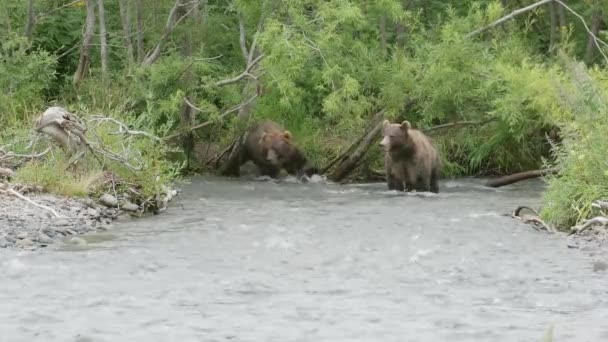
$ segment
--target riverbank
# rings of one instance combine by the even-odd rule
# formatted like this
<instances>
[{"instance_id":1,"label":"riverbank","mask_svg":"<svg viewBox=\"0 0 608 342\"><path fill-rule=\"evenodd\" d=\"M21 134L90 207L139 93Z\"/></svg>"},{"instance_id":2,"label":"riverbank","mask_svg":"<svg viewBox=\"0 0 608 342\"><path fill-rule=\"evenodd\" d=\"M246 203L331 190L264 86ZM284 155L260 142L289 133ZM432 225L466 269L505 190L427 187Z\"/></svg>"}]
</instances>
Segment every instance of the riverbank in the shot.
<instances>
[{"instance_id":1,"label":"riverbank","mask_svg":"<svg viewBox=\"0 0 608 342\"><path fill-rule=\"evenodd\" d=\"M116 197L106 193L97 198L86 197L80 198L70 198L43 192L40 187L30 186L14 186L10 188L7 183L0 183L0 248L14 247L29 250L35 250L55 244L68 244L85 245L86 241L81 235L110 229L115 222L123 222L143 215L145 211L140 206L130 202L124 195ZM176 190L168 189L160 202L165 206L178 194Z\"/></svg>"}]
</instances>

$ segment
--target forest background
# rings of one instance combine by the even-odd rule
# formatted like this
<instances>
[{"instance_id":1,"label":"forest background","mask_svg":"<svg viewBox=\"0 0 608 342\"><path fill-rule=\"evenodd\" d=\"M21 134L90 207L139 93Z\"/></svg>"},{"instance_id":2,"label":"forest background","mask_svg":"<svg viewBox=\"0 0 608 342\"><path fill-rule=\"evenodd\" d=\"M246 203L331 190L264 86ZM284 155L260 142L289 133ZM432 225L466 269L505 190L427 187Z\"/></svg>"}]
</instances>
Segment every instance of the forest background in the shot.
<instances>
[{"instance_id":1,"label":"forest background","mask_svg":"<svg viewBox=\"0 0 608 342\"><path fill-rule=\"evenodd\" d=\"M14 168L13 181L40 185L49 191L66 196L82 196L103 190L109 172L122 180L123 187L135 184L149 197L180 175L191 172L215 172L223 153L250 122L264 118L275 120L289 129L307 156L333 179L376 179L382 177L382 152L374 142L358 150L382 117L397 121L406 119L433 138L443 158L443 177L504 175L529 170L550 168L557 171L547 177L548 187L543 198L542 217L549 223L563 230L598 213L592 201L608 197L608 78L605 35L608 1L592 0L531 1L393 0L153 0L0 0L0 166ZM61 106L85 122L98 153L89 153L78 163L33 133L39 115L50 106ZM344 156L364 152L344 173Z\"/></svg>"}]
</instances>

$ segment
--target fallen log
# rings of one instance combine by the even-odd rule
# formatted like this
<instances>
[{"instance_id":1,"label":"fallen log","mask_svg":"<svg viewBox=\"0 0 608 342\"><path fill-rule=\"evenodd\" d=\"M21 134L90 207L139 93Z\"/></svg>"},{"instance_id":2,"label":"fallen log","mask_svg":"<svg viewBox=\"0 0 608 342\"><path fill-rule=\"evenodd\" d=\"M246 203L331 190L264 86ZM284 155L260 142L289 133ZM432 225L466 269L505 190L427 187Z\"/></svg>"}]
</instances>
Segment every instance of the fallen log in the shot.
<instances>
[{"instance_id":1,"label":"fallen log","mask_svg":"<svg viewBox=\"0 0 608 342\"><path fill-rule=\"evenodd\" d=\"M374 116L374 124L371 129L365 134L363 139L359 142L357 147L343 159L329 176L329 179L335 182L340 182L352 172L357 166L371 146L376 140L381 132L382 124L382 119L384 116L384 111L381 111Z\"/></svg>"},{"instance_id":2,"label":"fallen log","mask_svg":"<svg viewBox=\"0 0 608 342\"><path fill-rule=\"evenodd\" d=\"M502 177L490 180L486 184L486 186L496 188L504 186L515 183L521 181L534 178L542 177L547 175L556 174L560 169L556 167L551 168L538 170L534 170L517 173Z\"/></svg>"}]
</instances>

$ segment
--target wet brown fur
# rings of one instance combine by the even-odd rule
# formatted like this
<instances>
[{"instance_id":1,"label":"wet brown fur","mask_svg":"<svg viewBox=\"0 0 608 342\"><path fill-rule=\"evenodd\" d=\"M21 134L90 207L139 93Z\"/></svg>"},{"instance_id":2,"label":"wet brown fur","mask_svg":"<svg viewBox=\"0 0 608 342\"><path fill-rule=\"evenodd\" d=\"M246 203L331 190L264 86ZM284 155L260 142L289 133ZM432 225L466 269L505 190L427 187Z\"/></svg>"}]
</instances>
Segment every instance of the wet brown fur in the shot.
<instances>
[{"instance_id":1,"label":"wet brown fur","mask_svg":"<svg viewBox=\"0 0 608 342\"><path fill-rule=\"evenodd\" d=\"M304 174L308 176L318 172L316 168L311 167L303 153L294 145L292 134L275 122L269 120L265 120L255 124L249 128L240 157L240 166L250 160L257 166L261 174L275 178L279 176L281 170L284 169L288 174L300 176Z\"/></svg>"},{"instance_id":2,"label":"wet brown fur","mask_svg":"<svg viewBox=\"0 0 608 342\"><path fill-rule=\"evenodd\" d=\"M427 191L438 193L438 177L440 169L440 161L439 156L430 138L418 130L412 129L409 122L405 121L401 124L392 124L386 119L383 124L383 138L381 145L385 151L385 167L388 187L390 190L407 191Z\"/></svg>"}]
</instances>

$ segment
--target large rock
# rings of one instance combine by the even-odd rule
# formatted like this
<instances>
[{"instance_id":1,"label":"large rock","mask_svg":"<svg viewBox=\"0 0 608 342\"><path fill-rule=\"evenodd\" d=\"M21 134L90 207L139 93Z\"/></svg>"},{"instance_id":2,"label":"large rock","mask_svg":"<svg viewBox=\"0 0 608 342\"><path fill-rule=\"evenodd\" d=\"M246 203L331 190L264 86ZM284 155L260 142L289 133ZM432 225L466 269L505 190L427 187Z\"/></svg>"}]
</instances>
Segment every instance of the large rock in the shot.
<instances>
[{"instance_id":1,"label":"large rock","mask_svg":"<svg viewBox=\"0 0 608 342\"><path fill-rule=\"evenodd\" d=\"M121 209L123 209L125 211L132 212L136 212L140 210L139 206L130 202L126 201L122 204Z\"/></svg>"},{"instance_id":2,"label":"large rock","mask_svg":"<svg viewBox=\"0 0 608 342\"><path fill-rule=\"evenodd\" d=\"M104 194L99 199L101 204L107 207L112 208L117 207L118 205L118 200L113 196L109 194Z\"/></svg>"}]
</instances>

